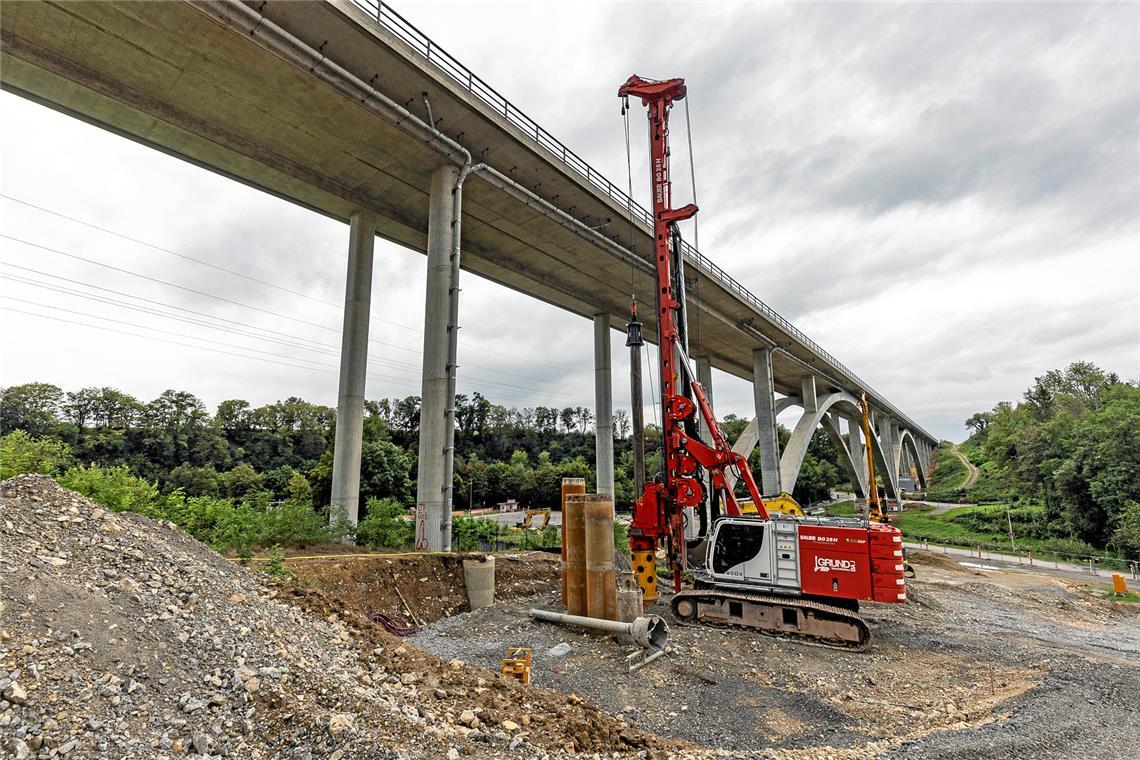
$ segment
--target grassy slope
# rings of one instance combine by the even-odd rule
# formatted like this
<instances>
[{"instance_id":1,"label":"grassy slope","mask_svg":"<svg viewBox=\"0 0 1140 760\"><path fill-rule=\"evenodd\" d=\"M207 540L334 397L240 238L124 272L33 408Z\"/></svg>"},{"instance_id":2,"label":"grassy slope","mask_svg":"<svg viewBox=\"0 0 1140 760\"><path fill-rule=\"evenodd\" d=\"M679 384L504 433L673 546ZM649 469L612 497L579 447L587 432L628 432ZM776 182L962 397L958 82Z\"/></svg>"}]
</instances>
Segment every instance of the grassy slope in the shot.
<instances>
[{"instance_id":1,"label":"grassy slope","mask_svg":"<svg viewBox=\"0 0 1140 760\"><path fill-rule=\"evenodd\" d=\"M981 547L998 551L1009 551L1011 547L1005 521L1006 508L1004 504L958 506L940 514L930 514L932 507L920 507L909 509L900 515L892 516L892 520L909 541L921 540L948 545ZM1103 557L1107 552L1075 539L1034 537L1033 513L1040 507L1020 507L1013 510L1013 524L1017 551L1031 550L1036 557L1076 561L1091 556Z\"/></svg>"}]
</instances>

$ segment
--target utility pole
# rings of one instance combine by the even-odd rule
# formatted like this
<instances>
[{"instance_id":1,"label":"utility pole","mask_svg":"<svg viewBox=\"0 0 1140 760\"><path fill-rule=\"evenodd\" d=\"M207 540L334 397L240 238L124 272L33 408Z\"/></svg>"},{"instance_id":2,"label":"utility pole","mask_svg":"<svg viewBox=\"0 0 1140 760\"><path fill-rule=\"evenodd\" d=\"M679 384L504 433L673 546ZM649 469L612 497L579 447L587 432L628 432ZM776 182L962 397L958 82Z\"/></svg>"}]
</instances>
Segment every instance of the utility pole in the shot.
<instances>
[{"instance_id":1,"label":"utility pole","mask_svg":"<svg viewBox=\"0 0 1140 760\"><path fill-rule=\"evenodd\" d=\"M1011 544L1011 549L1016 550L1014 539L1014 532L1012 526L1011 515L1009 505L1007 502L1006 506L1007 518L1008 530L1008 534L1010 538Z\"/></svg>"}]
</instances>

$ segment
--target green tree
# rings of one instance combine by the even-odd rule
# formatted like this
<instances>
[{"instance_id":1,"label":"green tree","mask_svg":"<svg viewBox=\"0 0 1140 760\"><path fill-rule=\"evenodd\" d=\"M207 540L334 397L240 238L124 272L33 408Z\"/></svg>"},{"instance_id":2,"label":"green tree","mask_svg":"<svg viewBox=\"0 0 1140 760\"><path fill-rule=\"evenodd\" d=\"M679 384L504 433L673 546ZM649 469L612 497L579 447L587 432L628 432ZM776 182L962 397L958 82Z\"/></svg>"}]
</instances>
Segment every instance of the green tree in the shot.
<instances>
[{"instance_id":1,"label":"green tree","mask_svg":"<svg viewBox=\"0 0 1140 760\"><path fill-rule=\"evenodd\" d=\"M361 468L361 487L360 496L361 500L390 498L402 503L408 503L414 499L413 471L414 459L404 449L388 440L365 441L362 447Z\"/></svg>"},{"instance_id":2,"label":"green tree","mask_svg":"<svg viewBox=\"0 0 1140 760\"><path fill-rule=\"evenodd\" d=\"M230 498L239 500L255 492L263 489L265 480L264 475L260 474L250 464L243 463L236 466L225 475L225 481L226 493Z\"/></svg>"},{"instance_id":3,"label":"green tree","mask_svg":"<svg viewBox=\"0 0 1140 760\"><path fill-rule=\"evenodd\" d=\"M25 430L17 429L0 438L0 479L6 479L21 474L37 474L54 475L69 465L72 460L71 450L65 443L50 437L34 438Z\"/></svg>"},{"instance_id":4,"label":"green tree","mask_svg":"<svg viewBox=\"0 0 1140 760\"><path fill-rule=\"evenodd\" d=\"M226 477L215 470L212 465L202 466L195 466L188 463L184 463L171 470L164 484L163 491L167 493L180 490L189 496L204 496L216 498L225 491Z\"/></svg>"},{"instance_id":5,"label":"green tree","mask_svg":"<svg viewBox=\"0 0 1140 760\"><path fill-rule=\"evenodd\" d=\"M54 432L59 422L59 415L64 397L63 391L57 386L47 383L28 383L10 387L0 390L0 432L7 432L18 429L24 430L34 437L40 437Z\"/></svg>"}]
</instances>

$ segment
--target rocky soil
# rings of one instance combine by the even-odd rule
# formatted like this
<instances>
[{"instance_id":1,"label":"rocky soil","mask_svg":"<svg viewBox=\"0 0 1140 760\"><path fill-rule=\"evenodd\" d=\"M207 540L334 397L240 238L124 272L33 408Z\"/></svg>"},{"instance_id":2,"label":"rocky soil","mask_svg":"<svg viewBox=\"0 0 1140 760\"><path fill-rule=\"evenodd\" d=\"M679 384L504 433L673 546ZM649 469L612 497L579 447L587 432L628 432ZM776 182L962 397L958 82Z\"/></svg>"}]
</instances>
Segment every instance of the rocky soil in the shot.
<instances>
[{"instance_id":1,"label":"rocky soil","mask_svg":"<svg viewBox=\"0 0 1140 760\"><path fill-rule=\"evenodd\" d=\"M263 574L234 565L172 525L125 513L114 514L42 477L23 476L0 483L0 750L18 758L44 757L171 758L179 757L292 758L540 757L572 751L668 756L683 745L621 724L581 698L523 686L487 671L428 655L392 636L319 590L273 587Z\"/></svg>"},{"instance_id":2,"label":"rocky soil","mask_svg":"<svg viewBox=\"0 0 1140 760\"><path fill-rule=\"evenodd\" d=\"M556 593L443 619L410 641L437 654L489 665L504 645L534 647L536 683L583 695L635 725L659 734L729 751L733 757L856 758L880 756L913 758L1140 757L1140 620L1134 607L1101 600L1080 585L1026 573L980 573L938 555L912 556L921 579L912 584L916 604L864 606L863 614L871 623L875 641L868 653L851 654L735 631L673 625L669 655L630 675L624 672L624 657L632 647L608 638L527 619L528 605L558 609ZM567 654L557 654L560 644L570 645Z\"/></svg>"},{"instance_id":3,"label":"rocky soil","mask_svg":"<svg viewBox=\"0 0 1140 760\"><path fill-rule=\"evenodd\" d=\"M557 607L555 563L538 556L499 557L498 605L467 613L458 561L453 558L352 558L288 562L295 578L285 584L226 560L168 523L107 511L45 478L24 476L0 483L0 757L31 758L461 758L626 757L909 758L1140 757L1140 626L1134 605L1107 603L1082 586L1026 573L970 571L945 558L913 556L921 579L912 585L915 604L867 606L876 643L863 655L839 652L741 632L675 626L668 655L631 674L624 671L627 644L527 619L527 606ZM497 673L500 657L511 644L534 649L534 683L528 688ZM364 616L371 611L418 619L430 626L409 640L395 638ZM550 652L565 642L568 654Z\"/></svg>"},{"instance_id":4,"label":"rocky soil","mask_svg":"<svg viewBox=\"0 0 1140 760\"><path fill-rule=\"evenodd\" d=\"M463 560L468 555L454 554L444 555L400 554L389 556L356 556L290 560L287 567L305 583L326 591L348 607L364 614L377 611L397 615L410 622L428 624L445 617L469 611L464 581ZM496 599L502 601L532 596L560 584L559 555L544 553L496 554Z\"/></svg>"}]
</instances>

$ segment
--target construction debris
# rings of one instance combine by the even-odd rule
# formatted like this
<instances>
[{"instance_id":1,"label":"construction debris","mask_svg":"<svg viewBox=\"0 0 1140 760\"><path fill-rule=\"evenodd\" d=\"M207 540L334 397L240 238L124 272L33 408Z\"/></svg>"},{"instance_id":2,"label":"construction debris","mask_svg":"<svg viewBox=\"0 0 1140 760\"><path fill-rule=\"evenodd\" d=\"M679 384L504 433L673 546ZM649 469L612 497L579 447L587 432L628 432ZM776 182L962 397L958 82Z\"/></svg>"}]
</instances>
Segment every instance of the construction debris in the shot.
<instances>
[{"instance_id":1,"label":"construction debris","mask_svg":"<svg viewBox=\"0 0 1140 760\"><path fill-rule=\"evenodd\" d=\"M529 684L531 677L531 649L524 647L509 647L501 663L501 673L509 677L515 678L524 684Z\"/></svg>"},{"instance_id":2,"label":"construction debris","mask_svg":"<svg viewBox=\"0 0 1140 760\"><path fill-rule=\"evenodd\" d=\"M393 635L400 637L407 637L413 635L418 632L419 628L407 624L407 622L395 616L380 612L373 612L368 614L368 619L373 622L379 624L387 631Z\"/></svg>"}]
</instances>

